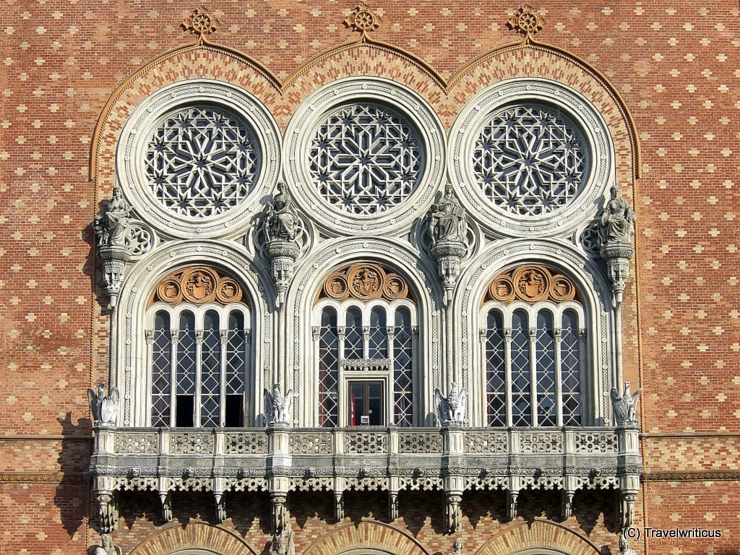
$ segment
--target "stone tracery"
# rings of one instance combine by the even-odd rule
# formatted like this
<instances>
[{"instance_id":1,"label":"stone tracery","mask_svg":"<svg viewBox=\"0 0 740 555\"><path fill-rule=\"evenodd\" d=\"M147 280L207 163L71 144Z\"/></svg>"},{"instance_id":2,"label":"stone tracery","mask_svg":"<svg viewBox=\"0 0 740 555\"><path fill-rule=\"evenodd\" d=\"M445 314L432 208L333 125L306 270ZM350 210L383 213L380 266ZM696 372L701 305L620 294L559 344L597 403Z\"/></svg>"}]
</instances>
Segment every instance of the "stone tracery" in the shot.
<instances>
[{"instance_id":1,"label":"stone tracery","mask_svg":"<svg viewBox=\"0 0 740 555\"><path fill-rule=\"evenodd\" d=\"M408 199L422 176L423 155L417 133L403 117L384 106L356 104L340 108L329 115L317 129L311 142L309 153L310 174L319 193L327 202L340 211L361 216L369 216L386 211Z\"/></svg>"},{"instance_id":2,"label":"stone tracery","mask_svg":"<svg viewBox=\"0 0 740 555\"><path fill-rule=\"evenodd\" d=\"M556 113L552 108L538 105L517 105L507 107L492 114L478 135L473 153L473 166L478 185L484 194L496 208L515 215L527 217L537 216L555 211L569 204L578 193L587 169L587 154L578 128L561 113Z\"/></svg>"},{"instance_id":3,"label":"stone tracery","mask_svg":"<svg viewBox=\"0 0 740 555\"><path fill-rule=\"evenodd\" d=\"M159 125L147 146L145 169L149 189L159 203L179 216L200 219L212 217L230 210L242 202L252 190L260 159L252 133L248 126L237 117L223 110L208 106L192 106L172 113Z\"/></svg>"}]
</instances>

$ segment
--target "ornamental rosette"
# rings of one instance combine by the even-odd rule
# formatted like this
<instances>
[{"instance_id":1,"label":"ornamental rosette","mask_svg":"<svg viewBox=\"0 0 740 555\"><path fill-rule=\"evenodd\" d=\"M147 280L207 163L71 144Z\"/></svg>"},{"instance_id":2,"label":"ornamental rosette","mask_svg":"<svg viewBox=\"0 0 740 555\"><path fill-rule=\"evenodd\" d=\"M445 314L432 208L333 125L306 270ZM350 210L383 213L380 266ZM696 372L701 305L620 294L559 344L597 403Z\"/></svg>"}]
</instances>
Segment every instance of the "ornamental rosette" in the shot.
<instances>
[{"instance_id":1,"label":"ornamental rosette","mask_svg":"<svg viewBox=\"0 0 740 555\"><path fill-rule=\"evenodd\" d=\"M220 20L213 14L205 6L201 5L200 7L195 9L183 22L182 24L187 30L191 30L195 33L199 34L201 38L211 34L217 30L221 24Z\"/></svg>"},{"instance_id":2,"label":"ornamental rosette","mask_svg":"<svg viewBox=\"0 0 740 555\"><path fill-rule=\"evenodd\" d=\"M528 4L524 4L507 22L510 28L527 36L534 35L543 28L546 23L545 19L541 16L535 13L534 8Z\"/></svg>"},{"instance_id":3,"label":"ornamental rosette","mask_svg":"<svg viewBox=\"0 0 740 555\"><path fill-rule=\"evenodd\" d=\"M377 29L382 21L382 17L378 14L372 11L366 3L361 2L345 20L345 24L349 27L363 33Z\"/></svg>"}]
</instances>

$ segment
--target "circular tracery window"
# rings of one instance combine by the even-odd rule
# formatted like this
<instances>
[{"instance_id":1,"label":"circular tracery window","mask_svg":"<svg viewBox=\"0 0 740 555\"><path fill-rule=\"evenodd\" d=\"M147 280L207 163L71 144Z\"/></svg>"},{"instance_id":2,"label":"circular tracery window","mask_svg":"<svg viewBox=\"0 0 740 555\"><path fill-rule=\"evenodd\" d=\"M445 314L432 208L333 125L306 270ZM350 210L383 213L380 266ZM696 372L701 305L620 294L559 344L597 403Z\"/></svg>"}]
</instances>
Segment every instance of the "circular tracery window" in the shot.
<instances>
[{"instance_id":1,"label":"circular tracery window","mask_svg":"<svg viewBox=\"0 0 740 555\"><path fill-rule=\"evenodd\" d=\"M386 107L378 105L353 104L343 106L333 111L317 127L310 142L309 155L309 172L315 188L321 197L335 208L352 215L369 216L383 212L406 201L412 194L423 174L424 162L417 131L402 116Z\"/></svg>"},{"instance_id":2,"label":"circular tracery window","mask_svg":"<svg viewBox=\"0 0 740 555\"><path fill-rule=\"evenodd\" d=\"M180 216L199 219L210 218L226 212L240 204L252 191L255 177L259 172L260 159L255 140L248 124L235 115L223 109L206 106L191 106L170 113L156 128L150 141L146 147L145 160L145 173L149 189L155 198L162 206Z\"/></svg>"},{"instance_id":3,"label":"circular tracery window","mask_svg":"<svg viewBox=\"0 0 740 555\"><path fill-rule=\"evenodd\" d=\"M449 131L450 149L448 161L452 176L459 188L461 202L471 217L491 232L507 237L567 236L586 220L591 220L602 196L615 177L614 148L606 122L590 100L563 84L543 79L522 78L503 81L481 91L464 106Z\"/></svg>"},{"instance_id":4,"label":"circular tracery window","mask_svg":"<svg viewBox=\"0 0 740 555\"><path fill-rule=\"evenodd\" d=\"M578 126L556 110L544 105L516 105L506 107L492 114L478 134L473 151L473 171L478 185L484 194L497 208L518 216L537 216L553 212L568 205L578 194L587 171L587 157L582 136Z\"/></svg>"}]
</instances>

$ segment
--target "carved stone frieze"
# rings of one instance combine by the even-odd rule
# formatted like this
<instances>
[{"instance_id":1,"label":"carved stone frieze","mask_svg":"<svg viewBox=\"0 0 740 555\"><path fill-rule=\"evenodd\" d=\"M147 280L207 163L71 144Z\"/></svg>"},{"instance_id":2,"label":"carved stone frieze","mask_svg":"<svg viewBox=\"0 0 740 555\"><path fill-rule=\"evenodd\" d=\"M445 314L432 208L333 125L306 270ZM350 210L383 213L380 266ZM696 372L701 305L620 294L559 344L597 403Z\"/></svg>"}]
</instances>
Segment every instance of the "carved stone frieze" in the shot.
<instances>
[{"instance_id":1,"label":"carved stone frieze","mask_svg":"<svg viewBox=\"0 0 740 555\"><path fill-rule=\"evenodd\" d=\"M570 279L556 270L540 265L523 265L504 272L495 277L490 284L484 301L493 300L508 304L517 300L532 303L546 300L557 303L573 300L577 298L577 289Z\"/></svg>"},{"instance_id":2,"label":"carved stone frieze","mask_svg":"<svg viewBox=\"0 0 740 555\"><path fill-rule=\"evenodd\" d=\"M163 279L156 288L150 300L149 304L156 302L164 302L175 306L183 302L199 305L211 302L223 305L238 302L246 303L243 290L239 283L233 278L212 268L201 266L197 266L174 272Z\"/></svg>"}]
</instances>

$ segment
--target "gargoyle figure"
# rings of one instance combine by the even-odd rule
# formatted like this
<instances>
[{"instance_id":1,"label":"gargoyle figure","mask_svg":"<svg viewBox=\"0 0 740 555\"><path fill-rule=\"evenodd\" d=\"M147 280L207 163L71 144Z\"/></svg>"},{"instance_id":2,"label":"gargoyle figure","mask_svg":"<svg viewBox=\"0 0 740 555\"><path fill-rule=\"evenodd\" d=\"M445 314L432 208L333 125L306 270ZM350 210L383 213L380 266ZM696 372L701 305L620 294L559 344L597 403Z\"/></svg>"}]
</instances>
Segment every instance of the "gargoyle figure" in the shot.
<instances>
[{"instance_id":1,"label":"gargoyle figure","mask_svg":"<svg viewBox=\"0 0 740 555\"><path fill-rule=\"evenodd\" d=\"M291 388L283 398L281 393L279 384L274 384L272 394L266 388L264 391L264 408L268 424L280 423L281 424L290 424L291 418L293 399L295 396Z\"/></svg>"},{"instance_id":2,"label":"gargoyle figure","mask_svg":"<svg viewBox=\"0 0 740 555\"><path fill-rule=\"evenodd\" d=\"M467 409L467 392L465 388L459 391L456 383L452 382L448 396L446 398L439 389L435 389L435 403L440 424L444 426L452 424L457 425L462 425L465 420Z\"/></svg>"},{"instance_id":3,"label":"gargoyle figure","mask_svg":"<svg viewBox=\"0 0 740 555\"><path fill-rule=\"evenodd\" d=\"M119 399L120 395L117 387L112 387L108 396L105 395L105 383L100 381L97 392L92 388L88 388L88 397L91 414L92 413L95 425L115 425L118 411Z\"/></svg>"},{"instance_id":4,"label":"gargoyle figure","mask_svg":"<svg viewBox=\"0 0 740 555\"><path fill-rule=\"evenodd\" d=\"M639 399L642 390L638 389L634 394L631 394L630 386L630 382L626 382L624 393L620 396L616 388L611 388L611 394L613 409L618 426L633 426L639 424L635 417L636 405Z\"/></svg>"}]
</instances>

